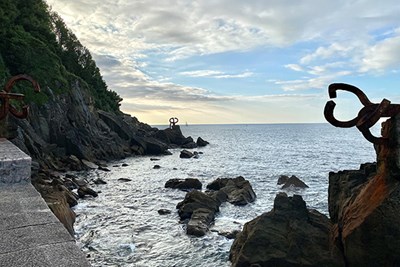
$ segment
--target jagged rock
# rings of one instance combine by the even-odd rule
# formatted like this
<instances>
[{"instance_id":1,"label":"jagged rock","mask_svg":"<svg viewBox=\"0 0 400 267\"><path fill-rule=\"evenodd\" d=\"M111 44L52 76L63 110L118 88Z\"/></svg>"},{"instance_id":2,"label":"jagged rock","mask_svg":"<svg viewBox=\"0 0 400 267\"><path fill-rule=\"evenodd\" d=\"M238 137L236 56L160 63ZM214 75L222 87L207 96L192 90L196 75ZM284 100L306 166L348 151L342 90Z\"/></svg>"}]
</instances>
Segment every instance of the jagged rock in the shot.
<instances>
[{"instance_id":1,"label":"jagged rock","mask_svg":"<svg viewBox=\"0 0 400 267\"><path fill-rule=\"evenodd\" d=\"M210 143L204 140L200 137L199 136L196 142L197 146L202 147L203 147L209 144Z\"/></svg>"},{"instance_id":2,"label":"jagged rock","mask_svg":"<svg viewBox=\"0 0 400 267\"><path fill-rule=\"evenodd\" d=\"M228 203L229 202L232 204L242 206L240 205L245 205L252 202L256 199L256 195L252 188L250 183L245 179L241 176L234 178L219 178L207 185L207 189L214 190L218 190L226 194Z\"/></svg>"},{"instance_id":3,"label":"jagged rock","mask_svg":"<svg viewBox=\"0 0 400 267\"><path fill-rule=\"evenodd\" d=\"M181 202L177 204L178 213L181 219L181 220L190 219L193 213L196 209L203 208L210 210L214 212L218 212L219 210L219 205L217 201L211 197L206 194L196 190L194 190L187 193L184 200Z\"/></svg>"},{"instance_id":4,"label":"jagged rock","mask_svg":"<svg viewBox=\"0 0 400 267\"><path fill-rule=\"evenodd\" d=\"M184 190L199 189L199 191L202 187L202 183L199 180L195 178L178 179L174 178L176 179L171 179L166 182L165 184L165 188L170 188Z\"/></svg>"},{"instance_id":5,"label":"jagged rock","mask_svg":"<svg viewBox=\"0 0 400 267\"><path fill-rule=\"evenodd\" d=\"M336 248L331 244L329 236L331 224L327 217L314 210L307 210L306 205L301 196L296 195L289 197L284 193L280 193L275 198L273 210L260 216L245 224L243 230L237 237L233 243L230 252L230 259L232 262L232 267L257 266L288 266L292 267L299 266L313 266L317 267L324 266L344 266L344 262L342 257Z\"/></svg>"},{"instance_id":6,"label":"jagged rock","mask_svg":"<svg viewBox=\"0 0 400 267\"><path fill-rule=\"evenodd\" d=\"M288 179L287 179L281 189L285 189L293 187L296 188L308 188L308 185L307 185L297 177L294 175L293 175Z\"/></svg>"},{"instance_id":7,"label":"jagged rock","mask_svg":"<svg viewBox=\"0 0 400 267\"><path fill-rule=\"evenodd\" d=\"M191 158L195 155L193 153L187 150L182 150L180 154L180 158Z\"/></svg>"},{"instance_id":8,"label":"jagged rock","mask_svg":"<svg viewBox=\"0 0 400 267\"><path fill-rule=\"evenodd\" d=\"M98 193L92 189L86 186L83 186L79 187L77 192L80 198L83 198L87 196L88 195L92 196L93 197L97 197L98 195Z\"/></svg>"},{"instance_id":9,"label":"jagged rock","mask_svg":"<svg viewBox=\"0 0 400 267\"><path fill-rule=\"evenodd\" d=\"M190 149L197 148L197 144L193 141L186 143L180 146L183 148Z\"/></svg>"},{"instance_id":10,"label":"jagged rock","mask_svg":"<svg viewBox=\"0 0 400 267\"><path fill-rule=\"evenodd\" d=\"M281 185L286 183L289 179L289 176L285 175L282 175L278 178L277 185Z\"/></svg>"},{"instance_id":11,"label":"jagged rock","mask_svg":"<svg viewBox=\"0 0 400 267\"><path fill-rule=\"evenodd\" d=\"M187 225L187 231L186 229L187 234L192 235L199 237L204 236L208 231L209 227L214 220L215 216L215 212L206 208L199 208L195 210L194 211Z\"/></svg>"}]
</instances>

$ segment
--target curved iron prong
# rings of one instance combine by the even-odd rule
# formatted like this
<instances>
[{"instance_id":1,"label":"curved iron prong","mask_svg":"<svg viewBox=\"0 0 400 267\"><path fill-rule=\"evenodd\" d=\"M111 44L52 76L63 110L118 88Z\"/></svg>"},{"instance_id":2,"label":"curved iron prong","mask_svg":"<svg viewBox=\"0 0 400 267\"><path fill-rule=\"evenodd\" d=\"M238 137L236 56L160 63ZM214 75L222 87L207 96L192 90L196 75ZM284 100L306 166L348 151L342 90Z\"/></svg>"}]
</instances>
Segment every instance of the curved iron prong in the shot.
<instances>
[{"instance_id":1,"label":"curved iron prong","mask_svg":"<svg viewBox=\"0 0 400 267\"><path fill-rule=\"evenodd\" d=\"M328 88L329 97L331 98L335 98L338 96L337 95L336 91L341 90L350 92L356 95L360 101L364 106L372 105L373 104L368 98L365 94L365 93L361 91L362 90L352 85L347 84L343 83L332 83L334 84L330 84Z\"/></svg>"},{"instance_id":2,"label":"curved iron prong","mask_svg":"<svg viewBox=\"0 0 400 267\"><path fill-rule=\"evenodd\" d=\"M324 109L324 115L326 120L334 126L336 127L349 128L357 125L358 117L348 121L340 121L335 118L333 114L334 113L334 109L336 105L337 104L333 101L331 100L327 102Z\"/></svg>"},{"instance_id":3,"label":"curved iron prong","mask_svg":"<svg viewBox=\"0 0 400 267\"><path fill-rule=\"evenodd\" d=\"M4 88L4 91L8 93L10 92L12 87L14 86L17 81L22 80L26 80L31 82L34 88L35 93L36 92L40 92L40 87L37 81L36 81L31 77L29 75L23 74L18 74L20 75L13 76L7 83Z\"/></svg>"}]
</instances>

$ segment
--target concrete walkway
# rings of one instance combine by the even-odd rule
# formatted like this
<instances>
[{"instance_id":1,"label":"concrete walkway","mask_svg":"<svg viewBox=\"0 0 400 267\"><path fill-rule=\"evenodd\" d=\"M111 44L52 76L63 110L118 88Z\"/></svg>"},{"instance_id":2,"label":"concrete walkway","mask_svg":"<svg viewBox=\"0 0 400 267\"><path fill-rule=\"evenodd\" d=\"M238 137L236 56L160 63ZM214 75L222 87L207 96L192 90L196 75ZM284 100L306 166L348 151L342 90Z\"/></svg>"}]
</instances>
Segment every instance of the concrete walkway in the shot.
<instances>
[{"instance_id":1,"label":"concrete walkway","mask_svg":"<svg viewBox=\"0 0 400 267\"><path fill-rule=\"evenodd\" d=\"M30 158L7 140L0 139L0 267L18 267L22 266L43 267L51 267L90 266L83 253L77 246L74 239L52 213L43 199L40 195L30 183Z\"/></svg>"}]
</instances>

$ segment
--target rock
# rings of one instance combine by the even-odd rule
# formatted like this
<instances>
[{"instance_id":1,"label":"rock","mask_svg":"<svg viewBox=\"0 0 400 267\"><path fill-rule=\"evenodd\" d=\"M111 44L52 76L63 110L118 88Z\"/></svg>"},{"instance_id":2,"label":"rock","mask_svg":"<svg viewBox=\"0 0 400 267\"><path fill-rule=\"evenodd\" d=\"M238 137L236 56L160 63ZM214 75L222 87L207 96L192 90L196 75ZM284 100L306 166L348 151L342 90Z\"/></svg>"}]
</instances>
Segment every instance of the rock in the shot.
<instances>
[{"instance_id":1,"label":"rock","mask_svg":"<svg viewBox=\"0 0 400 267\"><path fill-rule=\"evenodd\" d=\"M98 178L92 182L94 182L94 183L98 185L107 184L107 182L100 178Z\"/></svg>"},{"instance_id":2,"label":"rock","mask_svg":"<svg viewBox=\"0 0 400 267\"><path fill-rule=\"evenodd\" d=\"M294 175L292 175L284 184L281 189L285 189L293 187L296 188L308 188L308 185L307 185L297 177Z\"/></svg>"},{"instance_id":3,"label":"rock","mask_svg":"<svg viewBox=\"0 0 400 267\"><path fill-rule=\"evenodd\" d=\"M183 148L190 149L197 148L197 144L194 142L189 142L181 146Z\"/></svg>"},{"instance_id":4,"label":"rock","mask_svg":"<svg viewBox=\"0 0 400 267\"><path fill-rule=\"evenodd\" d=\"M158 214L161 215L166 215L171 214L171 210L165 209L160 209L159 211L158 209Z\"/></svg>"},{"instance_id":5,"label":"rock","mask_svg":"<svg viewBox=\"0 0 400 267\"><path fill-rule=\"evenodd\" d=\"M241 231L239 230L234 230L230 232L218 232L218 236L219 235L226 237L228 239L235 239L237 236Z\"/></svg>"},{"instance_id":6,"label":"rock","mask_svg":"<svg viewBox=\"0 0 400 267\"><path fill-rule=\"evenodd\" d=\"M286 183L289 179L289 176L285 175L282 175L278 178L277 185L281 185Z\"/></svg>"},{"instance_id":7,"label":"rock","mask_svg":"<svg viewBox=\"0 0 400 267\"><path fill-rule=\"evenodd\" d=\"M119 178L118 181L123 182L128 182L133 181L131 179L127 178Z\"/></svg>"},{"instance_id":8,"label":"rock","mask_svg":"<svg viewBox=\"0 0 400 267\"><path fill-rule=\"evenodd\" d=\"M98 169L103 171L110 172L111 170L109 168L101 166L99 166Z\"/></svg>"},{"instance_id":9,"label":"rock","mask_svg":"<svg viewBox=\"0 0 400 267\"><path fill-rule=\"evenodd\" d=\"M155 158L150 158L150 161L159 161L161 159Z\"/></svg>"},{"instance_id":10,"label":"rock","mask_svg":"<svg viewBox=\"0 0 400 267\"><path fill-rule=\"evenodd\" d=\"M196 142L197 146L202 147L203 147L209 144L210 143L204 140L200 137L199 136Z\"/></svg>"},{"instance_id":11,"label":"rock","mask_svg":"<svg viewBox=\"0 0 400 267\"><path fill-rule=\"evenodd\" d=\"M130 166L126 163L124 163L120 166L125 167Z\"/></svg>"},{"instance_id":12,"label":"rock","mask_svg":"<svg viewBox=\"0 0 400 267\"><path fill-rule=\"evenodd\" d=\"M193 235L197 237L199 237L203 236L208 232L209 228L209 227L214 220L215 216L215 212L206 208L199 208L195 210L194 211L187 225L187 234L189 235Z\"/></svg>"},{"instance_id":13,"label":"rock","mask_svg":"<svg viewBox=\"0 0 400 267\"><path fill-rule=\"evenodd\" d=\"M219 205L217 201L211 197L206 194L196 190L194 190L187 193L184 200L181 202L177 204L178 213L181 219L181 220L190 219L193 213L196 209L203 208L207 209L214 212L218 212L219 210Z\"/></svg>"},{"instance_id":14,"label":"rock","mask_svg":"<svg viewBox=\"0 0 400 267\"><path fill-rule=\"evenodd\" d=\"M243 230L237 237L233 243L230 252L230 259L232 263L232 267L253 266L327 266L345 266L342 256L336 248L331 242L329 237L331 226L329 219L325 216L314 210L307 210L306 205L301 196L296 195L289 197L284 193L280 193L275 198L273 210L260 216L245 224Z\"/></svg>"},{"instance_id":15,"label":"rock","mask_svg":"<svg viewBox=\"0 0 400 267\"><path fill-rule=\"evenodd\" d=\"M180 154L180 158L191 158L195 155L193 153L187 150L182 150Z\"/></svg>"},{"instance_id":16,"label":"rock","mask_svg":"<svg viewBox=\"0 0 400 267\"><path fill-rule=\"evenodd\" d=\"M154 164L153 169L160 169L162 167L159 165L155 165Z\"/></svg>"},{"instance_id":17,"label":"rock","mask_svg":"<svg viewBox=\"0 0 400 267\"><path fill-rule=\"evenodd\" d=\"M168 180L165 184L165 188L170 188L184 190L198 189L201 190L202 186L202 184L198 179L194 178L187 178L185 179L172 179Z\"/></svg>"},{"instance_id":18,"label":"rock","mask_svg":"<svg viewBox=\"0 0 400 267\"><path fill-rule=\"evenodd\" d=\"M207 189L214 190L219 190L226 194L228 202L235 205L241 206L255 201L256 195L252 188L250 182L240 176L235 178L219 178L207 185Z\"/></svg>"},{"instance_id":19,"label":"rock","mask_svg":"<svg viewBox=\"0 0 400 267\"><path fill-rule=\"evenodd\" d=\"M89 169L97 169L100 167L92 162L88 161L84 159L81 160L81 161L83 165L84 166Z\"/></svg>"},{"instance_id":20,"label":"rock","mask_svg":"<svg viewBox=\"0 0 400 267\"><path fill-rule=\"evenodd\" d=\"M75 176L75 177L72 178L72 181L79 187L83 187L87 185L89 183L86 180L86 179L81 178L80 180L79 178Z\"/></svg>"},{"instance_id":21,"label":"rock","mask_svg":"<svg viewBox=\"0 0 400 267\"><path fill-rule=\"evenodd\" d=\"M80 198L84 198L89 195L89 196L96 197L98 196L98 193L92 189L86 186L81 186L83 187L79 187L77 192Z\"/></svg>"}]
</instances>

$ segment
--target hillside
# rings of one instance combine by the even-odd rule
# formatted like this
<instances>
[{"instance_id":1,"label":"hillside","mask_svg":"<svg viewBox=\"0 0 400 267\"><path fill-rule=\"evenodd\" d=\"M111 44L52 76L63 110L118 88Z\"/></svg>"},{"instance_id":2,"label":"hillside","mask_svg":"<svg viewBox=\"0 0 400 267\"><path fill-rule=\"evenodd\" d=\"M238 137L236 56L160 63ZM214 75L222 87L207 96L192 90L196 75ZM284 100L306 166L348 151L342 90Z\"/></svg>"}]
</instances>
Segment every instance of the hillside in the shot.
<instances>
[{"instance_id":1,"label":"hillside","mask_svg":"<svg viewBox=\"0 0 400 267\"><path fill-rule=\"evenodd\" d=\"M52 12L43 0L2 0L0 4L0 70L1 87L11 77L18 74L27 74L34 78L41 85L41 92L34 95L30 83L18 82L12 92L22 92L26 94L25 102L31 107L28 119L20 120L9 115L9 124L17 131L17 136L11 141L33 158L35 166L44 169L80 169L82 159L94 162L121 158L132 155L161 154L166 152L168 142L162 142L153 136L159 136L158 130L138 121L135 117L122 113L118 108L122 100L117 93L109 89L88 49L84 47L56 13Z\"/></svg>"}]
</instances>

